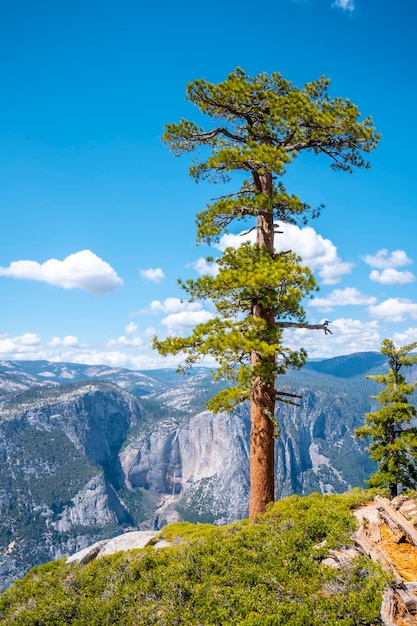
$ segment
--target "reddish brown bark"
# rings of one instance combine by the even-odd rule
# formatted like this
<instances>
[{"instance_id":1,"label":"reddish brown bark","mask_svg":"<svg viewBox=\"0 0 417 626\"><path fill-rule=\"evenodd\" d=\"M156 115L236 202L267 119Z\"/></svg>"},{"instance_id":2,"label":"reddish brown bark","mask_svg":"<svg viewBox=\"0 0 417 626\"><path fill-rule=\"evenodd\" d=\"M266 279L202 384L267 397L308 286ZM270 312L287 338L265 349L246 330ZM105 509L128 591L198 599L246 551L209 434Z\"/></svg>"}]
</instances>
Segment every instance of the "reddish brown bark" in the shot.
<instances>
[{"instance_id":1,"label":"reddish brown bark","mask_svg":"<svg viewBox=\"0 0 417 626\"><path fill-rule=\"evenodd\" d=\"M275 379L270 380L256 376L252 382L252 394L250 406L251 418L250 447L250 490L249 517L264 513L268 504L274 501L274 424L275 400ZM273 214L272 210L258 216L257 221L257 246L266 248L270 254L274 254L274 233ZM272 194L272 174L254 175L254 181L258 190L268 195ZM267 321L268 325L275 324L274 314L255 303L252 310L252 315ZM254 351L251 360L253 369L261 363L259 355ZM271 359L273 365L275 360Z\"/></svg>"},{"instance_id":2,"label":"reddish brown bark","mask_svg":"<svg viewBox=\"0 0 417 626\"><path fill-rule=\"evenodd\" d=\"M254 379L254 387L250 404L251 418L250 447L250 493L249 516L264 513L268 504L274 501L274 423L272 418L274 414L275 404L275 394L274 385L267 385L258 379ZM252 355L252 366L258 363L256 355Z\"/></svg>"}]
</instances>

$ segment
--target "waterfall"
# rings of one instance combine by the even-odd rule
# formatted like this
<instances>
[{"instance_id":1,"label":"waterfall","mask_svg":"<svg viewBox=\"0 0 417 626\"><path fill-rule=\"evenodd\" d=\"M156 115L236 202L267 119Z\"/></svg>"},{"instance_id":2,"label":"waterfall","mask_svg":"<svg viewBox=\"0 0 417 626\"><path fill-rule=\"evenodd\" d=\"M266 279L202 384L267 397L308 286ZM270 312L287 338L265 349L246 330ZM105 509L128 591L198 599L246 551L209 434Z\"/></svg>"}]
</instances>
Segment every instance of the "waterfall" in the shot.
<instances>
[{"instance_id":1,"label":"waterfall","mask_svg":"<svg viewBox=\"0 0 417 626\"><path fill-rule=\"evenodd\" d=\"M176 484L176 468L178 461L177 448L176 450L178 438L178 428L177 428L171 443L171 450L169 464L169 468L172 468L172 491L171 496L175 496Z\"/></svg>"}]
</instances>

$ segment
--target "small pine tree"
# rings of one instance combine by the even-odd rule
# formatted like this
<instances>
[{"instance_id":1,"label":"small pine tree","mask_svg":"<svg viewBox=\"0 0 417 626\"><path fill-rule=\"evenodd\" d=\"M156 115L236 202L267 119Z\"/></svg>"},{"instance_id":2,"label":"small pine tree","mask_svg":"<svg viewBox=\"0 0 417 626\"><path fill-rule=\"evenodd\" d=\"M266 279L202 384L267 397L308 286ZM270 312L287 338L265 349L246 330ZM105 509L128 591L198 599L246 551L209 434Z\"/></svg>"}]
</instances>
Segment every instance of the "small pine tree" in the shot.
<instances>
[{"instance_id":1,"label":"small pine tree","mask_svg":"<svg viewBox=\"0 0 417 626\"><path fill-rule=\"evenodd\" d=\"M408 356L411 351L417 348L417 341L397 349L391 340L384 339L380 350L387 358L389 369L388 374L367 376L386 387L376 396L371 396L380 403L381 408L377 411L366 414L366 425L355 431L355 436L359 438L371 437L372 442L368 448L371 458L379 464L377 472L371 476L367 483L373 487L388 487L392 499L398 494L398 486L413 489L417 487L417 427L410 427L410 421L416 414L416 409L408 402L407 397L413 393L417 383L407 384L404 375L400 373L401 369L417 363L417 355Z\"/></svg>"}]
</instances>

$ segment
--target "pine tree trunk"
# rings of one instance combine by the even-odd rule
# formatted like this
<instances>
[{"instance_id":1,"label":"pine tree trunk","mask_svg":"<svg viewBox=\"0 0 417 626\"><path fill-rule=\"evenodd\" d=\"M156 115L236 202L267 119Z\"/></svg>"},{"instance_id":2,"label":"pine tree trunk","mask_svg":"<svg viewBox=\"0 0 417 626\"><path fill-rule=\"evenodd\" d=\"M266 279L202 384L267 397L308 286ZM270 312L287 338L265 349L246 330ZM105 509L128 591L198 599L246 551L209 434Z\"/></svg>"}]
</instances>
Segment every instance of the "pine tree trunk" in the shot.
<instances>
[{"instance_id":1,"label":"pine tree trunk","mask_svg":"<svg viewBox=\"0 0 417 626\"><path fill-rule=\"evenodd\" d=\"M275 405L275 392L274 385L267 385L259 379L255 379L250 408L251 412L250 455L250 494L249 517L264 513L268 504L274 501L274 424L273 420ZM257 364L257 356L252 354L252 366Z\"/></svg>"},{"instance_id":2,"label":"pine tree trunk","mask_svg":"<svg viewBox=\"0 0 417 626\"><path fill-rule=\"evenodd\" d=\"M250 492L249 517L264 513L268 504L274 501L275 497L274 488L274 446L275 379L257 375L252 381L252 394L250 407L251 417L250 448ZM257 217L257 246L266 248L270 254L274 255L274 235L273 210ZM262 176L254 176L254 182L259 191L269 196L272 192L272 177L269 173ZM266 310L258 304L254 304L251 315L265 320L269 326L275 324L273 312ZM252 368L261 363L259 356L255 351L252 355ZM271 364L275 365L275 359L271 359Z\"/></svg>"}]
</instances>

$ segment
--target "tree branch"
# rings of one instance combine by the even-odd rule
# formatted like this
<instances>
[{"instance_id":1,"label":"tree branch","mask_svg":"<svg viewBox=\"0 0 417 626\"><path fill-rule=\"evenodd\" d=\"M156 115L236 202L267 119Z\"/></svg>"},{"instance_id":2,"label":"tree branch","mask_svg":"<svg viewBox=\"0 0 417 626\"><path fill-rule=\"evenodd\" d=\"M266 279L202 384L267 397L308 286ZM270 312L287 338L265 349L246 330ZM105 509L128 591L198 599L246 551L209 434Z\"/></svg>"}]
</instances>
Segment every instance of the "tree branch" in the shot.
<instances>
[{"instance_id":1,"label":"tree branch","mask_svg":"<svg viewBox=\"0 0 417 626\"><path fill-rule=\"evenodd\" d=\"M253 190L249 189L243 189L245 190L240 190L232 193L221 195L223 196L215 197L211 198L211 201L214 202L219 200L223 200L229 198L233 198L234 196L241 195L246 195L250 196L253 192Z\"/></svg>"},{"instance_id":2,"label":"tree branch","mask_svg":"<svg viewBox=\"0 0 417 626\"><path fill-rule=\"evenodd\" d=\"M301 399L304 397L300 395L287 392L275 391L275 394L279 396L286 396Z\"/></svg>"},{"instance_id":3,"label":"tree branch","mask_svg":"<svg viewBox=\"0 0 417 626\"><path fill-rule=\"evenodd\" d=\"M276 322L276 325L281 328L300 328L313 329L324 330L325 334L332 334L332 332L328 326L331 322L326 320L323 324L313 324L297 322Z\"/></svg>"},{"instance_id":4,"label":"tree branch","mask_svg":"<svg viewBox=\"0 0 417 626\"><path fill-rule=\"evenodd\" d=\"M256 226L254 226L248 230L241 233L240 232L240 236L245 236L249 234L253 231L257 229L259 227L255 225Z\"/></svg>"},{"instance_id":5,"label":"tree branch","mask_svg":"<svg viewBox=\"0 0 417 626\"><path fill-rule=\"evenodd\" d=\"M213 138L220 134L221 134L240 143L246 143L246 139L238 135L233 134L224 127L219 127L204 133L193 133L191 138L195 139L205 141Z\"/></svg>"},{"instance_id":6,"label":"tree branch","mask_svg":"<svg viewBox=\"0 0 417 626\"><path fill-rule=\"evenodd\" d=\"M227 104L223 101L216 101L210 98L199 93L199 97L201 101L216 108L224 110L241 119L245 119L249 126L253 126L254 122L252 118L249 114L249 112L245 112L237 109ZM257 109L255 106L255 112Z\"/></svg>"}]
</instances>

